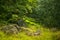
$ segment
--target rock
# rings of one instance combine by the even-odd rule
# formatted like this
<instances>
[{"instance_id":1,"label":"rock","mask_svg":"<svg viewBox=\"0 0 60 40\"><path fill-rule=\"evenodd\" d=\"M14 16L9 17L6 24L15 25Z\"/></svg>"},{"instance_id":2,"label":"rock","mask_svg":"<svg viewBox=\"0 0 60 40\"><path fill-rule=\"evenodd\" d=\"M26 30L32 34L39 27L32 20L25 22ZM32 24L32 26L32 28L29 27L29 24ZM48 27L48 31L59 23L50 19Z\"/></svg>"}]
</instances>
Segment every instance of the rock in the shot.
<instances>
[{"instance_id":1,"label":"rock","mask_svg":"<svg viewBox=\"0 0 60 40\"><path fill-rule=\"evenodd\" d=\"M40 30L38 30L32 34L34 34L34 36L36 36L40 35L41 31L40 33Z\"/></svg>"},{"instance_id":2,"label":"rock","mask_svg":"<svg viewBox=\"0 0 60 40\"><path fill-rule=\"evenodd\" d=\"M27 30L26 33L26 35L31 36L37 36L41 34L40 30L38 30L35 32L31 32Z\"/></svg>"},{"instance_id":3,"label":"rock","mask_svg":"<svg viewBox=\"0 0 60 40\"><path fill-rule=\"evenodd\" d=\"M22 27L22 26L26 27L26 22L23 21L25 20L19 20L17 23L18 26Z\"/></svg>"},{"instance_id":4,"label":"rock","mask_svg":"<svg viewBox=\"0 0 60 40\"><path fill-rule=\"evenodd\" d=\"M6 30L6 33L9 34L17 34L18 33L18 29L17 31L16 27L11 28L10 30Z\"/></svg>"},{"instance_id":5,"label":"rock","mask_svg":"<svg viewBox=\"0 0 60 40\"><path fill-rule=\"evenodd\" d=\"M5 26L0 30L7 34L16 34L20 31L20 27L15 24L13 24Z\"/></svg>"},{"instance_id":6,"label":"rock","mask_svg":"<svg viewBox=\"0 0 60 40\"><path fill-rule=\"evenodd\" d=\"M21 27L20 27L17 25L14 26L16 27L18 31L21 31Z\"/></svg>"},{"instance_id":7,"label":"rock","mask_svg":"<svg viewBox=\"0 0 60 40\"><path fill-rule=\"evenodd\" d=\"M26 35L31 36L33 35L31 32L27 31L26 30Z\"/></svg>"}]
</instances>

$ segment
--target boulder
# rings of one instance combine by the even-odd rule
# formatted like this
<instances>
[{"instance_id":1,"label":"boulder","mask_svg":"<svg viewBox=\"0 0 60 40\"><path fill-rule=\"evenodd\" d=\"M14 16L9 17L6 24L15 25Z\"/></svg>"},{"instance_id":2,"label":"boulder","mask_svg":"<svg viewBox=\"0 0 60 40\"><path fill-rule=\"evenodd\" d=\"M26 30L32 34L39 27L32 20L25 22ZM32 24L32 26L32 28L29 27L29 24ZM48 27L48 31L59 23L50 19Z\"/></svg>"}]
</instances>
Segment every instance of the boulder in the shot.
<instances>
[{"instance_id":1,"label":"boulder","mask_svg":"<svg viewBox=\"0 0 60 40\"><path fill-rule=\"evenodd\" d=\"M5 27L1 28L1 32L2 31L7 34L16 34L20 31L20 27L18 25L14 24L9 24L11 25L3 26Z\"/></svg>"}]
</instances>

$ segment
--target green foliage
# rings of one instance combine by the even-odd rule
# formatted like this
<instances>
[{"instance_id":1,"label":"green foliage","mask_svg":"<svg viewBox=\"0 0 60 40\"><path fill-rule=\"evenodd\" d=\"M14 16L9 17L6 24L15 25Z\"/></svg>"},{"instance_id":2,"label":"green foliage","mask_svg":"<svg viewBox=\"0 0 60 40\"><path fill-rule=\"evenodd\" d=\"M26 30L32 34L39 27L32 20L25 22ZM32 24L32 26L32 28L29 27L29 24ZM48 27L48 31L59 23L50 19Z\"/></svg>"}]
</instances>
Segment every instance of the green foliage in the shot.
<instances>
[{"instance_id":1,"label":"green foliage","mask_svg":"<svg viewBox=\"0 0 60 40\"><path fill-rule=\"evenodd\" d=\"M32 9L32 14L26 14L28 17L33 18L36 20L35 22L40 24L41 22L41 24L46 26L49 27L59 27L60 25L60 20L59 22L60 18L59 14L60 16L60 10L59 12L60 8L58 7L60 7L59 3L60 5L60 1L56 0L38 0L38 4L37 7Z\"/></svg>"},{"instance_id":2,"label":"green foliage","mask_svg":"<svg viewBox=\"0 0 60 40\"><path fill-rule=\"evenodd\" d=\"M10 21L14 21L14 22L17 21L18 19L23 19L24 16L28 13L28 10L29 12L32 13L32 7L35 7L36 5L35 5L37 1L36 0L34 1L34 0L0 0L0 19L1 21L5 21L9 23ZM16 15L14 16L14 15ZM15 16L17 16L15 17Z\"/></svg>"}]
</instances>

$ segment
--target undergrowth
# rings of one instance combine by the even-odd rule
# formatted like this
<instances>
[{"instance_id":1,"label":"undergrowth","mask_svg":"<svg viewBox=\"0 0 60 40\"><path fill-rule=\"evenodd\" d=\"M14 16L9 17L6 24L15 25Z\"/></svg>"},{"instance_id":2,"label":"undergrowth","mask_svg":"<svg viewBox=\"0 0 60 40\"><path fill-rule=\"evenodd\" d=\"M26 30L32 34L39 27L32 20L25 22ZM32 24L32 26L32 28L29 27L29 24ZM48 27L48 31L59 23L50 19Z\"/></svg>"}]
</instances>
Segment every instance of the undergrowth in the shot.
<instances>
[{"instance_id":1,"label":"undergrowth","mask_svg":"<svg viewBox=\"0 0 60 40\"><path fill-rule=\"evenodd\" d=\"M32 32L37 31L35 30L40 30L40 35L36 36L32 36L26 35L27 34L23 31L24 32L20 32L17 34L12 35L8 35L4 34L1 30L0 33L0 40L59 40L60 36L59 37L60 32L58 32L58 31L54 33L55 32L50 31L48 28L44 28L43 26L36 24L38 25L29 25L29 31Z\"/></svg>"}]
</instances>

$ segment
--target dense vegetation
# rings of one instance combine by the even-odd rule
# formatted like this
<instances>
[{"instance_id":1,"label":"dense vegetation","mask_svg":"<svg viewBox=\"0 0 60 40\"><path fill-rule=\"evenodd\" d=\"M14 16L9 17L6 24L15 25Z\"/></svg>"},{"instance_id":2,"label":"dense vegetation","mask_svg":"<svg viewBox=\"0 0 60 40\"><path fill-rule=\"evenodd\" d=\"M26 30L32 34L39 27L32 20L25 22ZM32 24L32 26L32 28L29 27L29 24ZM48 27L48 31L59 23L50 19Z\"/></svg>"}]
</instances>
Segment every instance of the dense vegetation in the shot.
<instances>
[{"instance_id":1,"label":"dense vegetation","mask_svg":"<svg viewBox=\"0 0 60 40\"><path fill-rule=\"evenodd\" d=\"M59 9L60 11L59 7L60 7L59 3L60 3L58 0L45 0L47 1L42 0L38 1L40 0L36 1L38 0L25 0L27 1L23 0L5 0L7 1L1 0L0 3L1 7L0 5L0 19L2 23L4 21L5 23L5 21L9 23L12 22L12 23L17 21L19 19L23 19L25 17L33 18L35 21L35 22L43 24L46 26L54 27L58 26L59 28L60 24L60 20L59 22L60 18L60 14Z\"/></svg>"},{"instance_id":2,"label":"dense vegetation","mask_svg":"<svg viewBox=\"0 0 60 40\"><path fill-rule=\"evenodd\" d=\"M31 40L59 40L60 36L56 37L57 35L59 35L60 32L57 31L56 33L56 30L54 29L53 28L57 28L57 29L60 29L60 8L59 7L60 7L60 1L59 0L0 0L0 26L2 28L2 26L6 25L5 26L10 24L17 24L17 23L19 20L24 20L25 23L28 25L27 27L34 29L34 30L40 29L42 32L43 35L42 35L42 37L40 35L38 37L34 37L34 36L29 37L29 39L28 39L28 36L24 34L24 32L19 33L17 36L19 35L19 37L17 39L15 35L14 38L16 38L16 40L19 40L21 38L21 40L24 40L25 39L25 40L30 40L30 38L31 38ZM15 40L15 39L11 39L13 36L12 37L10 37L10 39L3 39L3 38L6 35L2 33L2 31L0 35L1 35L1 38L0 38L1 40ZM51 29L55 30L55 33L51 32ZM22 24L22 23L19 23L19 24ZM49 33L51 33L50 35ZM20 34L22 34L21 36ZM31 37L33 37L32 39ZM56 38L54 39L54 37ZM31 27L34 26L34 27ZM52 28L50 29L50 28ZM6 37L7 38L7 36ZM24 37L22 38L22 37ZM23 34L22 33L23 33ZM49 36L49 37L48 37ZM25 38L26 37L26 38ZM47 38L48 37L48 38ZM2 39L1 38L2 38Z\"/></svg>"}]
</instances>

